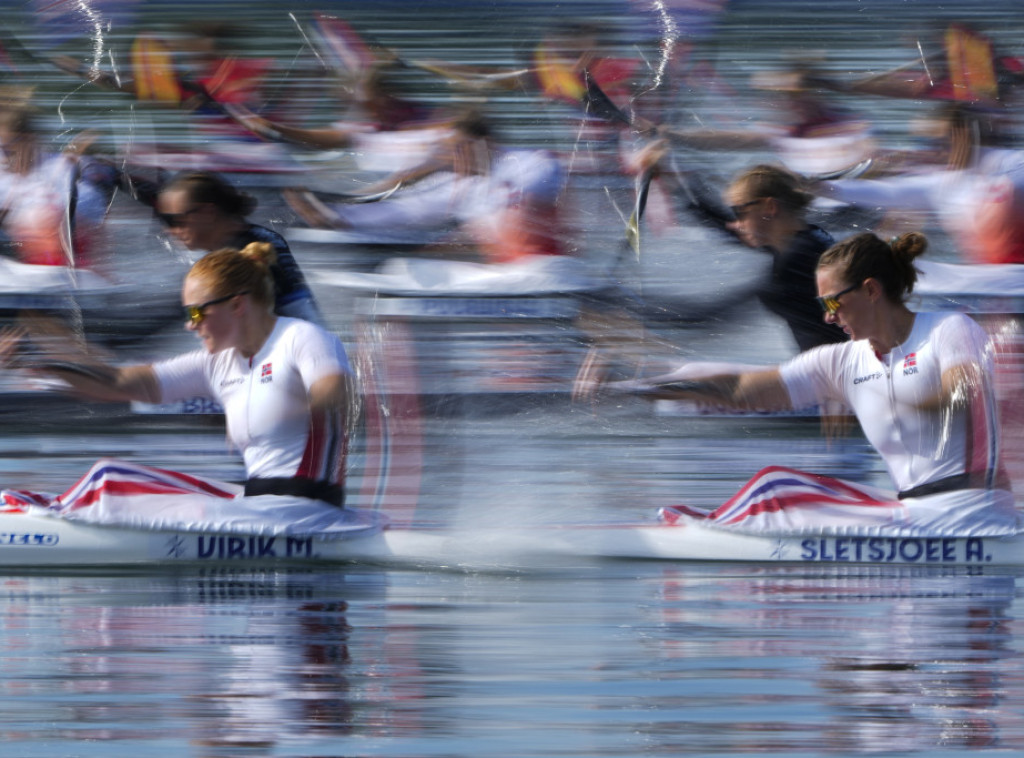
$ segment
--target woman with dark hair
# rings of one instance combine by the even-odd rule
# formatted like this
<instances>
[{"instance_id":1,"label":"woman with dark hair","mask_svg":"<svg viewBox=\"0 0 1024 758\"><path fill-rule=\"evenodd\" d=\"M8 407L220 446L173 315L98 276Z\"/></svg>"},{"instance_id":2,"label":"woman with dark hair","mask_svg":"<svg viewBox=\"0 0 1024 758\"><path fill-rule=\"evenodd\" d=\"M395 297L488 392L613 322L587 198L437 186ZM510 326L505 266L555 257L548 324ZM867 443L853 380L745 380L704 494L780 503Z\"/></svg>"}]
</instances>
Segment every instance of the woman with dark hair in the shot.
<instances>
[{"instance_id":1,"label":"woman with dark hair","mask_svg":"<svg viewBox=\"0 0 1024 758\"><path fill-rule=\"evenodd\" d=\"M992 351L984 329L962 313L914 313L905 304L918 276L912 261L924 252L928 242L921 234L904 234L890 244L867 232L843 241L822 254L817 269L817 287L825 321L843 329L850 341L817 347L775 368L690 380L656 379L643 390L657 397L696 399L739 408L792 410L837 401L854 412L866 436L883 459L897 491L887 492L825 477L776 468L764 469L727 504L706 516L715 523L754 530L786 532L844 530L871 532L878 528L921 536L1013 533L1018 526L1014 500L1000 466L998 422L991 379Z\"/></svg>"},{"instance_id":2,"label":"woman with dark hair","mask_svg":"<svg viewBox=\"0 0 1024 758\"><path fill-rule=\"evenodd\" d=\"M777 165L759 165L745 171L734 180L725 193L725 198L736 219L727 226L749 247L768 252L772 257L772 267L768 279L757 287L755 294L766 308L786 321L800 350L806 350L818 345L844 341L845 337L838 328L821 320L815 301L815 272L819 257L834 241L829 232L807 222L805 215L813 196L804 190L802 179Z\"/></svg>"},{"instance_id":3,"label":"woman with dark hair","mask_svg":"<svg viewBox=\"0 0 1024 758\"><path fill-rule=\"evenodd\" d=\"M767 310L785 321L799 350L845 341L847 336L834 325L823 321L816 301L815 273L819 257L835 241L827 231L806 221L806 209L814 197L804 190L802 178L779 166L760 164L739 173L722 195L723 205L715 193L714 200L701 183L690 185L687 191L693 209L711 226L735 236L746 246L771 256L771 265L767 275L733 287L711 303L688 301L684 298L651 296L629 302L621 314L611 319L605 314L588 313L587 328L595 343L583 361L575 382L574 395L582 397L590 393L590 387L609 371L608 365L622 353L622 333L638 333L641 324L633 318L660 320L680 316L691 323L735 311L735 303L756 297ZM637 168L652 169L665 155L665 143L653 143L644 153ZM688 370L700 375L706 369L689 363Z\"/></svg>"},{"instance_id":4,"label":"woman with dark hair","mask_svg":"<svg viewBox=\"0 0 1024 758\"><path fill-rule=\"evenodd\" d=\"M277 261L270 266L275 288L274 310L279 315L300 318L321 324L323 320L309 286L284 238L270 229L249 222L246 217L253 212L257 204L256 198L240 191L216 173L201 171L178 175L162 188L157 199L156 210L172 235L191 251L211 251L223 248L241 249L254 242L268 243L274 248Z\"/></svg>"}]
</instances>

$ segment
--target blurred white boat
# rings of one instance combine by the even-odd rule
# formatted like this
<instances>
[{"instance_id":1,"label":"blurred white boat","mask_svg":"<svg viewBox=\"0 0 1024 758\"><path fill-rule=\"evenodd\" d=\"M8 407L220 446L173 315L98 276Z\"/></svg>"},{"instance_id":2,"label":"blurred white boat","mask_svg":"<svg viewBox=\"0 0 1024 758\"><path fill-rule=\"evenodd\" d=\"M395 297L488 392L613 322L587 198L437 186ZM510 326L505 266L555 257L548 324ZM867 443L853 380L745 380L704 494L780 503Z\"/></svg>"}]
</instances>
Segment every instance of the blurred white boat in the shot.
<instances>
[{"instance_id":1,"label":"blurred white boat","mask_svg":"<svg viewBox=\"0 0 1024 758\"><path fill-rule=\"evenodd\" d=\"M523 260L509 263L478 263L462 261L415 258L390 258L374 273L328 272L317 273L316 279L320 284L359 292L400 297L434 296L443 297L532 297L593 292L605 285L588 274L583 263L577 259L563 256L532 256Z\"/></svg>"},{"instance_id":2,"label":"blurred white boat","mask_svg":"<svg viewBox=\"0 0 1024 758\"><path fill-rule=\"evenodd\" d=\"M0 257L0 317L8 321L25 311L37 311L65 318L70 326L81 331L82 336L102 342L116 342L136 339L168 324L178 313L177 290L163 292L148 282L128 284L115 282L94 271L60 266L32 265Z\"/></svg>"},{"instance_id":3,"label":"blurred white boat","mask_svg":"<svg viewBox=\"0 0 1024 758\"><path fill-rule=\"evenodd\" d=\"M581 299L600 292L607 284L589 275L581 261L567 257L539 256L519 262L504 264L482 264L463 261L391 258L373 273L321 272L311 275L312 283L321 293L335 289L337 298L347 298L353 324L378 328L394 345L378 351L372 361L387 362L392 355L414 363L420 395L428 398L504 394L566 393L570 390L585 348L578 327Z\"/></svg>"},{"instance_id":4,"label":"blurred white boat","mask_svg":"<svg viewBox=\"0 0 1024 758\"><path fill-rule=\"evenodd\" d=\"M914 289L912 305L918 310L957 310L976 313L1024 314L1024 264L958 264L928 261L916 261L915 265L921 273Z\"/></svg>"}]
</instances>

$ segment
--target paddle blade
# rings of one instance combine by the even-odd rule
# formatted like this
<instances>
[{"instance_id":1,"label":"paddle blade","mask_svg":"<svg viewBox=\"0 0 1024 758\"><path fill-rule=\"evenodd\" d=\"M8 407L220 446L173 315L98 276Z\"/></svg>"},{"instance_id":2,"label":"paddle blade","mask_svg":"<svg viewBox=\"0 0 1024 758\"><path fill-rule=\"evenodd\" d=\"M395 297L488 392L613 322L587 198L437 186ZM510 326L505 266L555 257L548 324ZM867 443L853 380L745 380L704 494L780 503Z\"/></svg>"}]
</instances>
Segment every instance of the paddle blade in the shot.
<instances>
[{"instance_id":1,"label":"paddle blade","mask_svg":"<svg viewBox=\"0 0 1024 758\"><path fill-rule=\"evenodd\" d=\"M584 77L586 85L583 101L587 112L606 120L631 127L632 121L609 97L589 73L585 72Z\"/></svg>"},{"instance_id":2,"label":"paddle blade","mask_svg":"<svg viewBox=\"0 0 1024 758\"><path fill-rule=\"evenodd\" d=\"M534 56L535 73L540 87L544 95L550 99L559 100L576 105L584 101L586 93L586 87L580 74L575 69L571 62L550 50L547 44L541 43L534 51Z\"/></svg>"},{"instance_id":3,"label":"paddle blade","mask_svg":"<svg viewBox=\"0 0 1024 758\"><path fill-rule=\"evenodd\" d=\"M993 101L998 99L998 86L991 40L960 24L951 24L945 33L945 40L950 72L953 99L966 102Z\"/></svg>"},{"instance_id":4,"label":"paddle blade","mask_svg":"<svg viewBox=\"0 0 1024 758\"><path fill-rule=\"evenodd\" d=\"M639 226L645 210L648 198L651 182L653 178L653 170L647 169L637 178L637 185L636 200L633 211L627 224L626 239L639 260L640 254L640 237Z\"/></svg>"},{"instance_id":5,"label":"paddle blade","mask_svg":"<svg viewBox=\"0 0 1024 758\"><path fill-rule=\"evenodd\" d=\"M136 95L139 99L166 103L177 104L182 101L182 90L174 69L172 52L166 42L153 35L144 33L138 35L134 41L131 50L131 62Z\"/></svg>"}]
</instances>

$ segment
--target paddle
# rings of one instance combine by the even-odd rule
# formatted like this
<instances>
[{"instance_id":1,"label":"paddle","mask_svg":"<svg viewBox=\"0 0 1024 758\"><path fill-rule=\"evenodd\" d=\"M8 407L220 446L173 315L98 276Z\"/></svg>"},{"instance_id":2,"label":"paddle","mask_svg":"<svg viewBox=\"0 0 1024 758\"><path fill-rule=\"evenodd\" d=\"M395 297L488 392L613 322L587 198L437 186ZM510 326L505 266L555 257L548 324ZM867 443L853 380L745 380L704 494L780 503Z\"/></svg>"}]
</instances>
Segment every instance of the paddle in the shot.
<instances>
[{"instance_id":1,"label":"paddle","mask_svg":"<svg viewBox=\"0 0 1024 758\"><path fill-rule=\"evenodd\" d=\"M842 179L851 179L858 178L871 169L874 164L874 159L869 157L851 166L831 172L827 172L803 177L811 182L832 181Z\"/></svg>"},{"instance_id":2,"label":"paddle","mask_svg":"<svg viewBox=\"0 0 1024 758\"><path fill-rule=\"evenodd\" d=\"M75 329L70 329L66 323L51 315L33 311L24 311L19 316L17 326L4 331L4 341L16 340L18 344L13 349L9 346L0 352L4 354L6 359L15 361L16 367L34 370L72 373L102 381L109 381L111 376L103 371L104 354L85 341L83 334Z\"/></svg>"},{"instance_id":3,"label":"paddle","mask_svg":"<svg viewBox=\"0 0 1024 758\"><path fill-rule=\"evenodd\" d=\"M640 238L639 225L646 207L651 183L655 174L655 168L648 167L638 174L634 182L635 194L635 203L627 224L627 241L639 260L640 254Z\"/></svg>"},{"instance_id":4,"label":"paddle","mask_svg":"<svg viewBox=\"0 0 1024 758\"><path fill-rule=\"evenodd\" d=\"M583 95L583 103L585 111L612 123L617 123L631 128L635 127L635 120L616 105L593 78L588 70L584 70L583 75L585 88ZM639 225L646 207L651 183L657 172L654 166L648 166L635 179L635 200L632 211L626 225L626 240L639 259L640 253Z\"/></svg>"},{"instance_id":5,"label":"paddle","mask_svg":"<svg viewBox=\"0 0 1024 758\"><path fill-rule=\"evenodd\" d=\"M401 181L385 191L365 195L338 193L315 193L306 189L287 188L282 191L283 197L290 208L311 227L339 228L340 222L339 216L327 203L357 204L379 202L389 197L403 185Z\"/></svg>"},{"instance_id":6,"label":"paddle","mask_svg":"<svg viewBox=\"0 0 1024 758\"><path fill-rule=\"evenodd\" d=\"M78 200L78 182L81 175L80 161L77 155L69 159L73 162L69 178L68 199L62 218L59 237L61 246L65 255L65 266L73 286L77 286L76 266L75 233L75 222ZM73 292L68 295L71 306L72 329L83 341L85 337L84 320L81 307Z\"/></svg>"},{"instance_id":7,"label":"paddle","mask_svg":"<svg viewBox=\"0 0 1024 758\"><path fill-rule=\"evenodd\" d=\"M334 202L345 204L365 204L379 202L387 199L404 186L404 182L399 181L389 188L374 192L364 194L358 193L328 192L317 191L316 197L323 201Z\"/></svg>"},{"instance_id":8,"label":"paddle","mask_svg":"<svg viewBox=\"0 0 1024 758\"><path fill-rule=\"evenodd\" d=\"M41 56L29 50L5 29L0 36L4 40L14 40L19 51L34 62L46 64L85 80L99 87L128 94L138 101L190 111L206 107L217 110L248 129L245 120L247 113L235 105L218 100L201 84L188 77L179 77L173 69L170 47L164 41L153 35L141 33L133 43L131 56L137 77L127 83L112 74L95 70L68 56ZM273 139L262 132L249 129L256 136L262 139Z\"/></svg>"},{"instance_id":9,"label":"paddle","mask_svg":"<svg viewBox=\"0 0 1024 758\"><path fill-rule=\"evenodd\" d=\"M324 67L357 82L370 68L384 64L389 64L406 69L417 69L440 76L448 80L476 87L483 85L512 89L518 88L523 76L530 72L528 68L493 73L485 72L473 67L428 60L407 59L364 32L358 34L346 21L323 13L314 13L313 28L310 32L290 13L289 15L305 41L314 48L314 52Z\"/></svg>"}]
</instances>

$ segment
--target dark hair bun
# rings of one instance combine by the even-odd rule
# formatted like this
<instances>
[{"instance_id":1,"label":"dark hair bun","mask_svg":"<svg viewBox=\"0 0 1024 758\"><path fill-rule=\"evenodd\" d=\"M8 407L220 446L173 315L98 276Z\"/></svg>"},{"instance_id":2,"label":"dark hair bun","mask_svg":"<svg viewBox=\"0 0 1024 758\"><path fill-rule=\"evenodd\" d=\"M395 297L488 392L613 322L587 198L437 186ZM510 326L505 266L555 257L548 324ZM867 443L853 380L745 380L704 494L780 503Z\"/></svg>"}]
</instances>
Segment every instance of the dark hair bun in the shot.
<instances>
[{"instance_id":1,"label":"dark hair bun","mask_svg":"<svg viewBox=\"0 0 1024 758\"><path fill-rule=\"evenodd\" d=\"M894 239L890 245L894 253L909 262L915 259L926 251L928 244L926 237L922 234L918 232L907 232Z\"/></svg>"}]
</instances>

